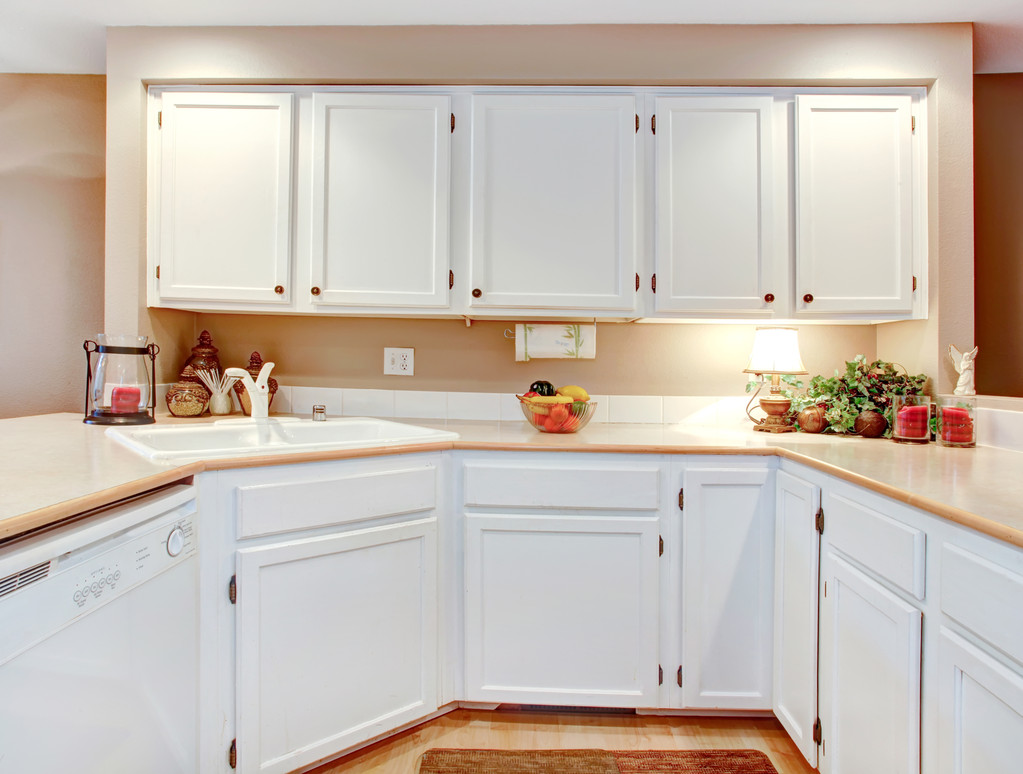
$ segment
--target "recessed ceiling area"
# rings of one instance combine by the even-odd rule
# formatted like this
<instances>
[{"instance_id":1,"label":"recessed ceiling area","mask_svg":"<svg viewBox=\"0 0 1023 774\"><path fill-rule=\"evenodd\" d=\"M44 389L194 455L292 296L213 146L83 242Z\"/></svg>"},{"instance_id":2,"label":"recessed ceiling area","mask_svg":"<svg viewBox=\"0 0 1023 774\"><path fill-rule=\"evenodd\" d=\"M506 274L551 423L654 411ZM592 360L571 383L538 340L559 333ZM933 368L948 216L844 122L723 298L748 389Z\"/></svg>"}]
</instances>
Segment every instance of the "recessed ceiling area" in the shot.
<instances>
[{"instance_id":1,"label":"recessed ceiling area","mask_svg":"<svg viewBox=\"0 0 1023 774\"><path fill-rule=\"evenodd\" d=\"M40 0L15 4L7 2L0 13L0 73L105 73L105 29L116 26L293 26L364 25L587 24L867 24L975 22L975 72L1023 72L1023 2L1012 0L862 0L840 4L809 0L731 0L717 3L706 0L561 0L434 0L426 4L420 0L295 0L283 4L277 0L178 0L171 3L156 3L151 0Z\"/></svg>"}]
</instances>

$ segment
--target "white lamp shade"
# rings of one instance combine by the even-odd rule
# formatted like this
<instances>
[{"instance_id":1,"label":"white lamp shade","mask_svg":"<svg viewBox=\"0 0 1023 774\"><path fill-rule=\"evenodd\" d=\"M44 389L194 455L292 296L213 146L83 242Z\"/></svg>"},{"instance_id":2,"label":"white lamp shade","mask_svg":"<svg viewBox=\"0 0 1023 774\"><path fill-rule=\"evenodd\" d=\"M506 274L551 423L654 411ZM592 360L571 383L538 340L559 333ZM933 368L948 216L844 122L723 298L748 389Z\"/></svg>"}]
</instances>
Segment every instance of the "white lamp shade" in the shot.
<instances>
[{"instance_id":1,"label":"white lamp shade","mask_svg":"<svg viewBox=\"0 0 1023 774\"><path fill-rule=\"evenodd\" d=\"M797 332L795 328L774 327L776 328L756 328L752 352L747 366L744 373L763 374L804 374L808 373L803 364L799 351Z\"/></svg>"}]
</instances>

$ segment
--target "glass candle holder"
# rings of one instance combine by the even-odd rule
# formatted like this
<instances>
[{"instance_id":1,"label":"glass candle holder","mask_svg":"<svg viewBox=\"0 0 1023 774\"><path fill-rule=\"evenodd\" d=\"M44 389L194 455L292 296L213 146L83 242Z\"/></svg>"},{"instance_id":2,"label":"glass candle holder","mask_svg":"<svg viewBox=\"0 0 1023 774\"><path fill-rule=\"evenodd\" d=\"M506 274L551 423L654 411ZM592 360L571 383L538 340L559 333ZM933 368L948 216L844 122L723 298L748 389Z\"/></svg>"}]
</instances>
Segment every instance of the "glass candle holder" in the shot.
<instances>
[{"instance_id":1,"label":"glass candle holder","mask_svg":"<svg viewBox=\"0 0 1023 774\"><path fill-rule=\"evenodd\" d=\"M955 447L974 447L976 443L977 402L975 397L967 396L948 395L939 397L937 412L937 438L940 445Z\"/></svg>"},{"instance_id":2,"label":"glass candle holder","mask_svg":"<svg viewBox=\"0 0 1023 774\"><path fill-rule=\"evenodd\" d=\"M931 399L928 395L892 395L892 413L893 417L892 432L892 440L903 443L929 443L931 435L930 423Z\"/></svg>"}]
</instances>

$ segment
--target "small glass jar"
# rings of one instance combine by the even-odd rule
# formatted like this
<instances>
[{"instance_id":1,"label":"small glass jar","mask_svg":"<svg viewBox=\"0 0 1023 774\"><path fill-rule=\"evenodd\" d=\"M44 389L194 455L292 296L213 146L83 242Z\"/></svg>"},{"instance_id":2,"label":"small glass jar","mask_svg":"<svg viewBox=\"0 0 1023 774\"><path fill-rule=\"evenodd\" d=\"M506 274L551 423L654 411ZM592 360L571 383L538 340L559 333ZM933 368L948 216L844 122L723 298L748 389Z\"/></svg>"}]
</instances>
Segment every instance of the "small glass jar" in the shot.
<instances>
[{"instance_id":1,"label":"small glass jar","mask_svg":"<svg viewBox=\"0 0 1023 774\"><path fill-rule=\"evenodd\" d=\"M892 395L892 440L902 443L929 443L931 436L930 418L931 414L931 398L926 395Z\"/></svg>"},{"instance_id":2,"label":"small glass jar","mask_svg":"<svg viewBox=\"0 0 1023 774\"><path fill-rule=\"evenodd\" d=\"M937 438L940 445L954 447L974 447L976 443L977 431L977 401L975 397L967 396L948 395L939 397L937 412Z\"/></svg>"}]
</instances>

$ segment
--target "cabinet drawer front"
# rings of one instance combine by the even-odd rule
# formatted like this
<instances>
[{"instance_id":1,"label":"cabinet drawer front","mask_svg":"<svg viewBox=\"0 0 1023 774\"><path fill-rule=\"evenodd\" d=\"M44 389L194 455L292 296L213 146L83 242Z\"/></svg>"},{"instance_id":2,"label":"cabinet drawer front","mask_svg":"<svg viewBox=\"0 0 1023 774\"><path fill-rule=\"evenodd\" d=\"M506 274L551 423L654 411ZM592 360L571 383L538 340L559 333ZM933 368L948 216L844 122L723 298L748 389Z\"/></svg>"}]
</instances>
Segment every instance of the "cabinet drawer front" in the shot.
<instances>
[{"instance_id":1,"label":"cabinet drawer front","mask_svg":"<svg viewBox=\"0 0 1023 774\"><path fill-rule=\"evenodd\" d=\"M1019 615L1023 607L1023 576L972 553L945 543L941 553L941 604L942 612L1023 665L1023 616Z\"/></svg>"},{"instance_id":2,"label":"cabinet drawer front","mask_svg":"<svg viewBox=\"0 0 1023 774\"><path fill-rule=\"evenodd\" d=\"M436 508L437 498L436 483L437 471L432 465L398 470L376 471L312 480L237 487L238 536L242 538L344 524L371 519L428 511Z\"/></svg>"},{"instance_id":3,"label":"cabinet drawer front","mask_svg":"<svg viewBox=\"0 0 1023 774\"><path fill-rule=\"evenodd\" d=\"M589 466L551 465L547 466L519 465L466 464L464 468L464 505L471 507L564 507L609 510L656 510L659 506L660 471L657 467Z\"/></svg>"},{"instance_id":4,"label":"cabinet drawer front","mask_svg":"<svg viewBox=\"0 0 1023 774\"><path fill-rule=\"evenodd\" d=\"M827 543L897 587L920 600L925 597L925 553L926 537L924 532L890 516L839 495L831 495L825 506L825 539Z\"/></svg>"}]
</instances>

